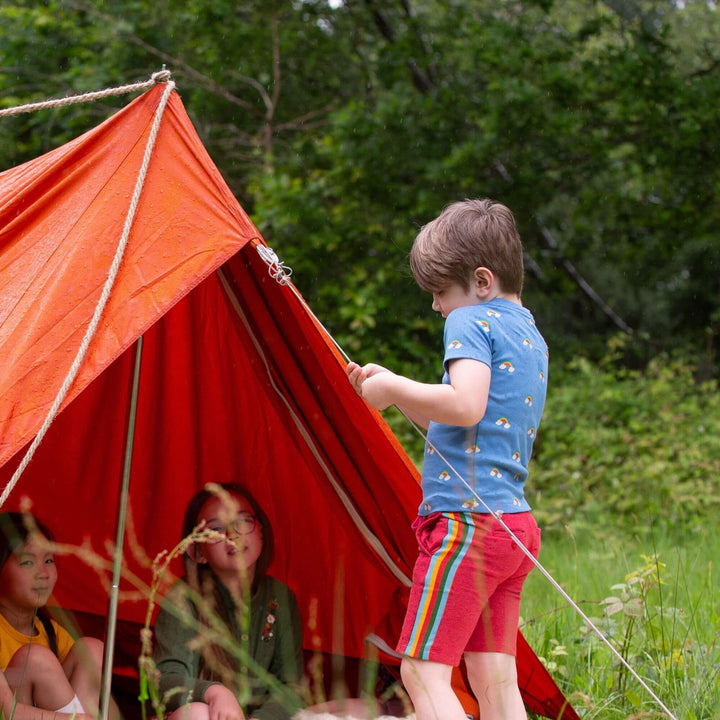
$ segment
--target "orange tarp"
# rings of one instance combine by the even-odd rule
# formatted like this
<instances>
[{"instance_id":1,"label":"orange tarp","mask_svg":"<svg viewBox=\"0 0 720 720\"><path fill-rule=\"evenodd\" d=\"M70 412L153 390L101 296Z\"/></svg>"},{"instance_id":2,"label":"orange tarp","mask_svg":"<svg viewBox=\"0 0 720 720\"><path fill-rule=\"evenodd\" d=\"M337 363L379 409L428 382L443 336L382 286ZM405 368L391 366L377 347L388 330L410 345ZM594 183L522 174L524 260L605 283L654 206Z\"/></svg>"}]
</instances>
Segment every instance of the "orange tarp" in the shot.
<instances>
[{"instance_id":1,"label":"orange tarp","mask_svg":"<svg viewBox=\"0 0 720 720\"><path fill-rule=\"evenodd\" d=\"M122 232L162 85L157 87L92 131L46 155L0 175L0 277L2 300L0 307L0 417L4 419L0 436L0 464L35 435L72 361L97 302ZM104 318L66 405L114 359L205 276L209 274L258 233L234 199L188 121L178 95L172 94L166 109L131 234L131 239Z\"/></svg>"}]
</instances>

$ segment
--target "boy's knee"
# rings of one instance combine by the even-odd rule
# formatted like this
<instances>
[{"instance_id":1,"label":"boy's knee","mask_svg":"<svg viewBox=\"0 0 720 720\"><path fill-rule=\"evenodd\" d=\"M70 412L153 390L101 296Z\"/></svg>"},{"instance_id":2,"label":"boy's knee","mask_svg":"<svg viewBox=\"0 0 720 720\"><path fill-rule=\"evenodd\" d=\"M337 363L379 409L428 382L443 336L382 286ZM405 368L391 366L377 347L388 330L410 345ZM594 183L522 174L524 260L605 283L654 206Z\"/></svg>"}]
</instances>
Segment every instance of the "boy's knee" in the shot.
<instances>
[{"instance_id":1,"label":"boy's knee","mask_svg":"<svg viewBox=\"0 0 720 720\"><path fill-rule=\"evenodd\" d=\"M450 686L450 682L452 667L441 663L417 659L406 656L404 656L401 662L401 678L406 688L411 693L413 689L424 690L444 686Z\"/></svg>"},{"instance_id":2,"label":"boy's knee","mask_svg":"<svg viewBox=\"0 0 720 720\"><path fill-rule=\"evenodd\" d=\"M483 695L491 695L504 692L508 689L517 689L517 670L515 656L503 653L465 653L465 659L468 678L474 691Z\"/></svg>"},{"instance_id":3,"label":"boy's knee","mask_svg":"<svg viewBox=\"0 0 720 720\"><path fill-rule=\"evenodd\" d=\"M404 656L402 659L400 669L403 680L404 682L406 678L411 679L414 677L419 677L423 674L423 670L427 663L426 661L420 660L410 657Z\"/></svg>"}]
</instances>

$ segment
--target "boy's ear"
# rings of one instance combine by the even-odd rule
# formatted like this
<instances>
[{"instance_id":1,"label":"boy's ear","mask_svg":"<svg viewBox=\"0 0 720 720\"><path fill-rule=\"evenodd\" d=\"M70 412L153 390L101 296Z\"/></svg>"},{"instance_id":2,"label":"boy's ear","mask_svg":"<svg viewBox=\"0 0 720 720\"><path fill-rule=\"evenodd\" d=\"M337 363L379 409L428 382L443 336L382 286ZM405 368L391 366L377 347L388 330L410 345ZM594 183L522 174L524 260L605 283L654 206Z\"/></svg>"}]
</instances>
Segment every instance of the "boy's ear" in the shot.
<instances>
[{"instance_id":1,"label":"boy's ear","mask_svg":"<svg viewBox=\"0 0 720 720\"><path fill-rule=\"evenodd\" d=\"M487 296L491 291L495 282L495 279L492 271L485 267L481 266L476 268L473 273L473 280L475 289L480 298Z\"/></svg>"}]
</instances>

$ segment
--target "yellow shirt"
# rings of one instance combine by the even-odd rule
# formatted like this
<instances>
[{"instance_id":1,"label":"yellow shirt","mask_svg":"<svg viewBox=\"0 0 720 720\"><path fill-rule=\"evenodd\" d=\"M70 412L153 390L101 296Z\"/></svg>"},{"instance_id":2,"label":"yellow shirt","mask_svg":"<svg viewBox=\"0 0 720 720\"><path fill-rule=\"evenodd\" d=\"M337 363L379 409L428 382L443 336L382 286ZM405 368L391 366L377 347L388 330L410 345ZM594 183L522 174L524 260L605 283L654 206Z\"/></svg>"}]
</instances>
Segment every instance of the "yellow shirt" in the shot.
<instances>
[{"instance_id":1,"label":"yellow shirt","mask_svg":"<svg viewBox=\"0 0 720 720\"><path fill-rule=\"evenodd\" d=\"M40 619L35 618L35 627L39 634L32 637L19 632L8 623L0 612L0 670L5 671L14 653L23 646L31 643L41 645L49 648L49 640L44 626ZM67 630L52 620L51 621L57 637L58 656L61 663L65 660L75 641Z\"/></svg>"}]
</instances>

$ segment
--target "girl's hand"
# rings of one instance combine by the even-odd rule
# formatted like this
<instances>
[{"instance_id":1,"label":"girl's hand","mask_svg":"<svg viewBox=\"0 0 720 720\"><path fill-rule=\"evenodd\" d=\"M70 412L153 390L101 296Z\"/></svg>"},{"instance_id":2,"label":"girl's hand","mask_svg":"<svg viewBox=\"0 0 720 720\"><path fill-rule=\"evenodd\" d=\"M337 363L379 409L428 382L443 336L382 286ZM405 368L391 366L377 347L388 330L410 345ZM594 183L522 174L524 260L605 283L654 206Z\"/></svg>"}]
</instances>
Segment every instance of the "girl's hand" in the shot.
<instances>
[{"instance_id":1,"label":"girl's hand","mask_svg":"<svg viewBox=\"0 0 720 720\"><path fill-rule=\"evenodd\" d=\"M234 694L228 689L220 684L208 687L204 695L204 699L208 706L209 720L245 720L244 714L237 701Z\"/></svg>"}]
</instances>

